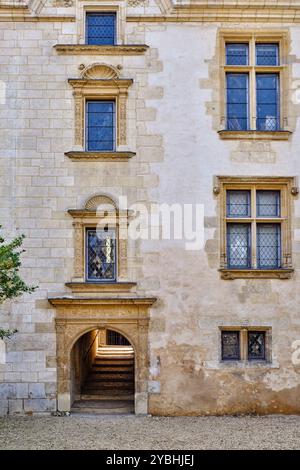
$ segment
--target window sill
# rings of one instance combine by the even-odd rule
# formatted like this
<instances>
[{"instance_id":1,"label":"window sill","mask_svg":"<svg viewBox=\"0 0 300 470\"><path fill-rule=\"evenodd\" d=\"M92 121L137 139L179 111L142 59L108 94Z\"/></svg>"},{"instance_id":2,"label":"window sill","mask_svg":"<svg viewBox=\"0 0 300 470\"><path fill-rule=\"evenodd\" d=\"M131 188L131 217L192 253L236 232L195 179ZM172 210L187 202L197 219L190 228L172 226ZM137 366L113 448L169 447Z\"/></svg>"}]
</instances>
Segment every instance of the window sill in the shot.
<instances>
[{"instance_id":1,"label":"window sill","mask_svg":"<svg viewBox=\"0 0 300 470\"><path fill-rule=\"evenodd\" d=\"M204 362L205 368L213 370L232 369L279 369L279 365L277 362L261 361L262 360L252 361L233 360L231 361L208 361Z\"/></svg>"},{"instance_id":2,"label":"window sill","mask_svg":"<svg viewBox=\"0 0 300 470\"><path fill-rule=\"evenodd\" d=\"M120 152L114 151L99 151L94 152L86 151L69 151L64 154L73 161L87 161L110 162L122 162L127 161L131 158L136 155L134 152L130 152L124 151Z\"/></svg>"},{"instance_id":3,"label":"window sill","mask_svg":"<svg viewBox=\"0 0 300 470\"><path fill-rule=\"evenodd\" d=\"M219 269L221 275L221 279L225 280L244 279L250 279L254 278L261 279L290 279L292 276L294 270L292 268L286 269L274 269L266 270L268 269L263 270L259 269L255 270L256 269L228 269Z\"/></svg>"},{"instance_id":4,"label":"window sill","mask_svg":"<svg viewBox=\"0 0 300 470\"><path fill-rule=\"evenodd\" d=\"M130 55L143 55L147 50L150 46L137 44L131 45L97 45L75 44L57 44L53 46L57 53L61 55Z\"/></svg>"},{"instance_id":5,"label":"window sill","mask_svg":"<svg viewBox=\"0 0 300 470\"><path fill-rule=\"evenodd\" d=\"M289 140L289 138L292 133L293 132L285 130L273 131L256 131L252 130L246 131L240 131L222 130L217 132L222 140L242 140L240 139L246 140Z\"/></svg>"},{"instance_id":6,"label":"window sill","mask_svg":"<svg viewBox=\"0 0 300 470\"><path fill-rule=\"evenodd\" d=\"M70 282L65 284L69 288L72 290L72 293L120 293L131 292L132 288L136 286L136 283L132 282L105 282L101 283L87 282Z\"/></svg>"}]
</instances>

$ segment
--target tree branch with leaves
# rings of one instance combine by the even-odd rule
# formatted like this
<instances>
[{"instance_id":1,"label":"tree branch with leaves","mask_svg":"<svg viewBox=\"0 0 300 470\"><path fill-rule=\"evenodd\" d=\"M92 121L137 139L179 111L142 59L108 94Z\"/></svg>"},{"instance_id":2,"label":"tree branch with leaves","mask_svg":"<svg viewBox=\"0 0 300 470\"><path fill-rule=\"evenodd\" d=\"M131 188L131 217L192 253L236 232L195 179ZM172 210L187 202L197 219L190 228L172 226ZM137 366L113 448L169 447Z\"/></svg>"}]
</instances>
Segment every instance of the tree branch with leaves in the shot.
<instances>
[{"instance_id":1,"label":"tree branch with leaves","mask_svg":"<svg viewBox=\"0 0 300 470\"><path fill-rule=\"evenodd\" d=\"M32 293L37 287L35 286L29 286L21 279L19 272L21 265L21 254L26 250L21 249L25 235L21 235L8 242L6 242L4 238L0 236L0 304L10 299L13 299L20 296L24 293ZM6 330L0 328L0 339L11 337L18 330Z\"/></svg>"}]
</instances>

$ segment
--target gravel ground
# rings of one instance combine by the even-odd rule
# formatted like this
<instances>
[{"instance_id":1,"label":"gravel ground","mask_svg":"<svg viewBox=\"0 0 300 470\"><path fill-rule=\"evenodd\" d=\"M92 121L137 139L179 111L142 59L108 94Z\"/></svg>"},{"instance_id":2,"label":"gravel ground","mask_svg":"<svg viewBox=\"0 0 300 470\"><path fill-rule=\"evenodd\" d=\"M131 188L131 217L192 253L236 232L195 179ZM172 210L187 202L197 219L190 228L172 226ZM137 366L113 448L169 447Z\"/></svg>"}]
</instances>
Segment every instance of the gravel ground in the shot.
<instances>
[{"instance_id":1,"label":"gravel ground","mask_svg":"<svg viewBox=\"0 0 300 470\"><path fill-rule=\"evenodd\" d=\"M112 450L123 449L136 450L145 449L149 450L196 449L300 449L300 416L273 416L255 417L251 416L235 417L172 417L98 416L75 415L68 417L54 417L50 416L36 417L9 417L0 419L0 449L101 449Z\"/></svg>"}]
</instances>

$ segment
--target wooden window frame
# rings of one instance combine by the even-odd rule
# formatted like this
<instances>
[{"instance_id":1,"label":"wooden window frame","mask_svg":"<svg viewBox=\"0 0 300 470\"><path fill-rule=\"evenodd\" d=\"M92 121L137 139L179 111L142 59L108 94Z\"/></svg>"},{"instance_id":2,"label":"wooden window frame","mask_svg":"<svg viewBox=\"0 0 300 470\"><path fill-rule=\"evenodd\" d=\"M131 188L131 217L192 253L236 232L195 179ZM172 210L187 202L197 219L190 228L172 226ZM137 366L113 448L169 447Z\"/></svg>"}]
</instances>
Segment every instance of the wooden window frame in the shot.
<instances>
[{"instance_id":1,"label":"wooden window frame","mask_svg":"<svg viewBox=\"0 0 300 470\"><path fill-rule=\"evenodd\" d=\"M265 278L289 279L292 275L293 271L292 260L292 244L291 207L292 195L298 194L298 189L296 185L295 178L291 177L235 177L219 176L213 192L219 196L220 220L220 268L221 278L228 280L243 278ZM272 218L270 217L266 218L260 217L258 222L273 223L281 223L281 268L275 269L256 269L256 229L252 227L251 234L251 268L247 269L239 269L229 268L227 262L227 222L240 223L250 223L256 226L256 208L256 190L273 190L280 191L281 209L280 217ZM228 218L226 210L226 196L227 190L251 190L251 216L246 218Z\"/></svg>"},{"instance_id":2,"label":"wooden window frame","mask_svg":"<svg viewBox=\"0 0 300 470\"><path fill-rule=\"evenodd\" d=\"M287 122L289 98L288 82L289 74L289 69L286 60L288 49L288 31L265 31L257 30L248 32L236 31L219 31L219 38L220 62L220 109L221 115L220 122L221 128L219 132L220 137L224 139L247 139L251 138L260 139L287 140L291 133L287 126ZM279 97L280 129L272 131L260 131L256 129L256 73L277 73L279 76ZM227 119L226 90L226 73L247 73L249 76L249 130L226 130ZM275 66L256 66L256 43L274 43L278 44L279 52L279 65ZM226 43L249 43L249 65L226 65Z\"/></svg>"}]
</instances>

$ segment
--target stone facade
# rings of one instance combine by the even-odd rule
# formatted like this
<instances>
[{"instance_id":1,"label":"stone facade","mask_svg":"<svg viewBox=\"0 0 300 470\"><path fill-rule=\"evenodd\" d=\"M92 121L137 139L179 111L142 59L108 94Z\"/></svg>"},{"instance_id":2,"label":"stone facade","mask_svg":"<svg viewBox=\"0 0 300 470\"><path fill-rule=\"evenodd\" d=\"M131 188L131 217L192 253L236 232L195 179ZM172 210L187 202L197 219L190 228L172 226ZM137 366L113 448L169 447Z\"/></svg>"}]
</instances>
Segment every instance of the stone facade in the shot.
<instances>
[{"instance_id":1,"label":"stone facade","mask_svg":"<svg viewBox=\"0 0 300 470\"><path fill-rule=\"evenodd\" d=\"M57 407L67 411L69 396L61 396L62 403L57 404L58 395L69 390L62 373L69 375L70 348L77 337L94 328L116 325L116 329L131 338L137 359L136 411L156 415L190 415L252 413L300 413L300 366L292 358L294 342L300 339L299 284L300 256L300 205L297 190L290 194L291 252L292 275L287 279L276 278L222 279L220 273L220 194L215 189L217 176L270 177L291 177L296 188L300 167L298 152L300 143L298 90L300 81L300 1L251 1L245 0L210 2L200 0L184 3L169 0L29 0L0 3L0 222L7 237L25 233L22 276L28 283L39 285L35 292L1 306L0 323L3 328L18 328L18 333L6 343L6 362L0 365L0 413L4 414L53 412ZM95 195L106 195L114 201L125 195L129 204L204 204L205 245L202 249L187 251L183 240L129 240L126 247L127 265L119 281L136 284L134 291L90 292L72 292L72 286L65 286L74 279L74 263L79 255L74 220L68 211L83 209L87 201ZM222 90L220 80L220 32L260 31L270 34L284 33L286 40L286 79L283 99L288 100L285 140L277 136L222 138ZM99 156L89 160L78 137L81 125L80 96L69 80L83 80L83 71L91 71L94 64L104 64L96 78L109 69L118 74L106 80L126 80L119 117L125 124L118 145L119 156ZM220 331L221 327L266 328L270 331L270 361L263 363L225 363L220 360ZM84 49L83 8L118 12L118 48L91 50ZM76 47L60 47L56 45L80 45Z\"/></svg>"}]
</instances>

